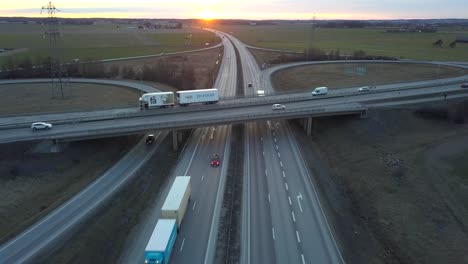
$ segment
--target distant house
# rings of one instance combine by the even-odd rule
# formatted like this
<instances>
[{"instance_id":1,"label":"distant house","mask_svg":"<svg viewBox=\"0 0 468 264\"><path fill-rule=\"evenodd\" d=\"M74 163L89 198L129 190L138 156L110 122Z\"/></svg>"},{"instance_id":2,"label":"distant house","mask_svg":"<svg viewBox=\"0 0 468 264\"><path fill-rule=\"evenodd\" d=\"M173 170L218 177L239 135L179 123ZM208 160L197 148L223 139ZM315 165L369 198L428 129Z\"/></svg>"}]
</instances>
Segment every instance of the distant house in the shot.
<instances>
[{"instance_id":1,"label":"distant house","mask_svg":"<svg viewBox=\"0 0 468 264\"><path fill-rule=\"evenodd\" d=\"M249 25L251 26L255 26L258 24L255 22L249 22Z\"/></svg>"},{"instance_id":2,"label":"distant house","mask_svg":"<svg viewBox=\"0 0 468 264\"><path fill-rule=\"evenodd\" d=\"M456 42L459 43L468 43L468 36L457 36L456 38Z\"/></svg>"}]
</instances>

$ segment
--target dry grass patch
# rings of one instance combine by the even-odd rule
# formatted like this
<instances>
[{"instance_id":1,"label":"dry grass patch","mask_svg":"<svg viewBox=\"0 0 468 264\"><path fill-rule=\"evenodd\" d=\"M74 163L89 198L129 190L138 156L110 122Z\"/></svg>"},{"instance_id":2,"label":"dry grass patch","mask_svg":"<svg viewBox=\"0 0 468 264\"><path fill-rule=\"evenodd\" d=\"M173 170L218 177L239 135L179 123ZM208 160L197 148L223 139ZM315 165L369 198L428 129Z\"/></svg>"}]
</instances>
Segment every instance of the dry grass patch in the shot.
<instances>
[{"instance_id":1,"label":"dry grass patch","mask_svg":"<svg viewBox=\"0 0 468 264\"><path fill-rule=\"evenodd\" d=\"M331 64L310 65L291 68L279 71L272 75L272 79L275 89L280 90L303 90L321 86L325 86L333 88L343 88L377 84L375 85L416 81L429 80L440 78L446 78L460 76L468 74L468 69L446 66L440 66L429 64L395 63L335 63Z\"/></svg>"},{"instance_id":2,"label":"dry grass patch","mask_svg":"<svg viewBox=\"0 0 468 264\"><path fill-rule=\"evenodd\" d=\"M126 107L137 106L137 102L139 97L139 92L133 89L123 87L107 85L76 83L72 83L63 86L64 98L62 99L60 95L60 87L52 88L51 83L38 83L36 84L16 84L0 85L0 115L11 115L20 114L73 111L88 111L109 108Z\"/></svg>"}]
</instances>

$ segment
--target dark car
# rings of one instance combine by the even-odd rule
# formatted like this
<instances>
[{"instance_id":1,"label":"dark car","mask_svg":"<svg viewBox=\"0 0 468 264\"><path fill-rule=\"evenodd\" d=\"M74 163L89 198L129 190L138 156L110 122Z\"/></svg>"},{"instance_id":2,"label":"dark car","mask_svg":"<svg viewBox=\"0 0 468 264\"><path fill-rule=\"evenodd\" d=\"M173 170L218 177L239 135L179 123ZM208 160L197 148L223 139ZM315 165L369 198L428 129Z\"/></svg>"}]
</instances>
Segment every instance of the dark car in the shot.
<instances>
[{"instance_id":1,"label":"dark car","mask_svg":"<svg viewBox=\"0 0 468 264\"><path fill-rule=\"evenodd\" d=\"M253 87L252 83L248 83L248 88L252 88Z\"/></svg>"},{"instance_id":2,"label":"dark car","mask_svg":"<svg viewBox=\"0 0 468 264\"><path fill-rule=\"evenodd\" d=\"M153 143L155 139L155 136L152 134L150 134L146 137L145 142L148 146L149 145Z\"/></svg>"},{"instance_id":3,"label":"dark car","mask_svg":"<svg viewBox=\"0 0 468 264\"><path fill-rule=\"evenodd\" d=\"M462 83L461 86L461 88L468 88L468 83Z\"/></svg>"},{"instance_id":4,"label":"dark car","mask_svg":"<svg viewBox=\"0 0 468 264\"><path fill-rule=\"evenodd\" d=\"M211 159L211 162L210 163L212 167L218 167L220 164L220 159L219 155L213 155Z\"/></svg>"}]
</instances>

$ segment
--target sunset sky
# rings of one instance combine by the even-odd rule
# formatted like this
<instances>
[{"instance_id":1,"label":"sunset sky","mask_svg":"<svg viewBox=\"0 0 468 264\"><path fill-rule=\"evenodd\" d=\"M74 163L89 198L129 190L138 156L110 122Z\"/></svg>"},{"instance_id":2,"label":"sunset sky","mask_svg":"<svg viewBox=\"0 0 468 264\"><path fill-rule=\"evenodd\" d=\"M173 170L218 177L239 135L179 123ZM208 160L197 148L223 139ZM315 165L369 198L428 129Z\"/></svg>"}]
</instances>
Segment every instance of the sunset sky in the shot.
<instances>
[{"instance_id":1,"label":"sunset sky","mask_svg":"<svg viewBox=\"0 0 468 264\"><path fill-rule=\"evenodd\" d=\"M61 17L104 17L127 18L222 18L231 19L235 18L246 19L310 19L314 16L318 19L392 19L415 18L468 18L468 0L352 0L348 1L326 0L203 0L196 1L192 0L172 0L168 1L152 0L125 1L120 0L57 0L52 3L62 11L57 14ZM20 0L12 1L4 0L0 8L0 16L24 16L39 17L41 7L47 5L48 1L28 0Z\"/></svg>"}]
</instances>

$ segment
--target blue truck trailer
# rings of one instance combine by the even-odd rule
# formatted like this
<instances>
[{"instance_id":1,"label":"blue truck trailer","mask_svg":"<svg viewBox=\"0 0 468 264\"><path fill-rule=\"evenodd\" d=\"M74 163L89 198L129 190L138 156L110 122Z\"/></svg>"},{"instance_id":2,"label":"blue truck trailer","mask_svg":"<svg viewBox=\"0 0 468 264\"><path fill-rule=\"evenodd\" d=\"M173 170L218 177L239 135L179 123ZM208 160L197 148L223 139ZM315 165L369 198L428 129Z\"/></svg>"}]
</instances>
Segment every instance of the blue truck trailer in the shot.
<instances>
[{"instance_id":1,"label":"blue truck trailer","mask_svg":"<svg viewBox=\"0 0 468 264\"><path fill-rule=\"evenodd\" d=\"M174 244L176 240L177 232L177 223L176 219L159 219L155 227L146 247L145 252L145 263L152 264L168 264Z\"/></svg>"}]
</instances>

